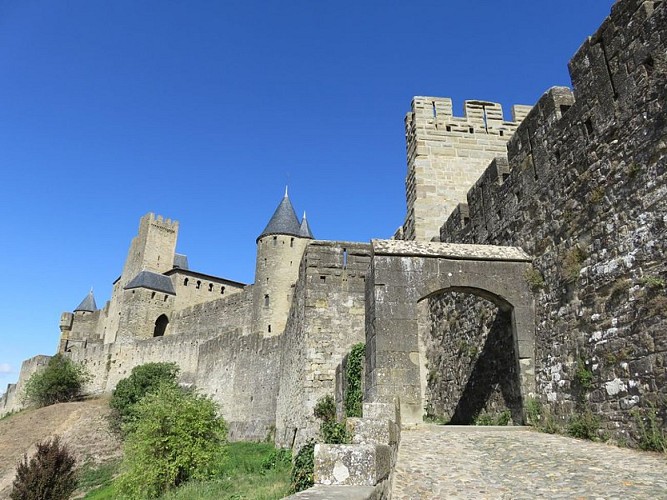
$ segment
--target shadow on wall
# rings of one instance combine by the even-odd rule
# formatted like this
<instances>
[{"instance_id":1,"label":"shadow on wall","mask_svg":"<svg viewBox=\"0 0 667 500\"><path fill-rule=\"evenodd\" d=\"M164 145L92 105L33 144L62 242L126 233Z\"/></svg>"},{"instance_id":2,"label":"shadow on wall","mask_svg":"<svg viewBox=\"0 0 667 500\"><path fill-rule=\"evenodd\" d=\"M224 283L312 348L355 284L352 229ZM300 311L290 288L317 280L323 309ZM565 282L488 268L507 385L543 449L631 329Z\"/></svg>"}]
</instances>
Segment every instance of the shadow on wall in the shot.
<instances>
[{"instance_id":1,"label":"shadow on wall","mask_svg":"<svg viewBox=\"0 0 667 500\"><path fill-rule=\"evenodd\" d=\"M516 423L522 423L522 405L515 349L513 343L511 327L511 312L497 309L495 318L486 337L483 348L475 361L466 384L449 423L456 425L467 425L474 424L479 414L486 409L493 395L499 391L506 408L511 412L512 421Z\"/></svg>"}]
</instances>

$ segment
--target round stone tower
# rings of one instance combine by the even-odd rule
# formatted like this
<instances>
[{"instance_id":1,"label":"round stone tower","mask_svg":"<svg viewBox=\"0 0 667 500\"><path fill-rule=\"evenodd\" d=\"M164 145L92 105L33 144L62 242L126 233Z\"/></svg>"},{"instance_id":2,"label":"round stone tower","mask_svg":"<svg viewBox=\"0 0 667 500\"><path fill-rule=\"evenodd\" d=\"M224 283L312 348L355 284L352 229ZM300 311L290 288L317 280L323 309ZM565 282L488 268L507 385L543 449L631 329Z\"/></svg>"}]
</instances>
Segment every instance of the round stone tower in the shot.
<instances>
[{"instance_id":1,"label":"round stone tower","mask_svg":"<svg viewBox=\"0 0 667 500\"><path fill-rule=\"evenodd\" d=\"M279 335L284 331L292 300L295 284L298 278L300 262L306 247L313 236L304 214L303 221L299 222L286 190L285 194L266 227L257 239L257 253L255 281L253 288L253 324L252 331L267 336Z\"/></svg>"}]
</instances>

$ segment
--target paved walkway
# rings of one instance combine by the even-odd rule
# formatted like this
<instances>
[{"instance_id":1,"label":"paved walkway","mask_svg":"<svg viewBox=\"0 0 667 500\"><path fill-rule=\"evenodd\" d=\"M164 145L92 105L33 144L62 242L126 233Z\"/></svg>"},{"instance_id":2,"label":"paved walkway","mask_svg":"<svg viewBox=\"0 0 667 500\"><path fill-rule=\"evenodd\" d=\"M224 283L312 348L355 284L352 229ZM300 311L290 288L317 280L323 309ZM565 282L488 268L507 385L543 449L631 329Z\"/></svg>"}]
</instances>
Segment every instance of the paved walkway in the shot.
<instances>
[{"instance_id":1,"label":"paved walkway","mask_svg":"<svg viewBox=\"0 0 667 500\"><path fill-rule=\"evenodd\" d=\"M394 499L533 499L537 498L560 499L667 499L667 456L620 448L608 445L541 433L523 427L476 427L421 425L412 430L403 430L392 491Z\"/></svg>"}]
</instances>

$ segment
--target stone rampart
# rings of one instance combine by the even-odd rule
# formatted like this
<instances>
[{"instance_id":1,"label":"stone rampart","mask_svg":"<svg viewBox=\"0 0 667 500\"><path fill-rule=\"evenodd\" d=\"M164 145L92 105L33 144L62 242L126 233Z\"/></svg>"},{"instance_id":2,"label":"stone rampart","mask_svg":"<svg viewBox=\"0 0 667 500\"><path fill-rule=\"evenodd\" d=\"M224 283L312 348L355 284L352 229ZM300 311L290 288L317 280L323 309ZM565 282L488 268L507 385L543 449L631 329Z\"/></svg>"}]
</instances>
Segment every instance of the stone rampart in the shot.
<instances>
[{"instance_id":1,"label":"stone rampart","mask_svg":"<svg viewBox=\"0 0 667 500\"><path fill-rule=\"evenodd\" d=\"M442 241L520 246L534 257L534 270L525 277L535 289L537 319L536 334L537 391L541 400L549 405L561 423L571 416L589 409L604 417L603 428L618 439L634 438L632 407L647 409L658 404L664 423L667 352L667 293L667 239L665 214L667 210L667 123L664 118L667 99L667 6L661 2L628 0L617 2L599 30L583 44L569 64L574 91L554 87L543 96L508 142L508 170L501 160L492 164L468 193L467 204L455 211L439 232ZM451 306L438 313L443 320L452 314ZM461 324L470 324L471 318L461 318Z\"/></svg>"},{"instance_id":2,"label":"stone rampart","mask_svg":"<svg viewBox=\"0 0 667 500\"><path fill-rule=\"evenodd\" d=\"M301 262L299 278L283 339L279 390L276 414L276 441L278 445L300 447L308 439L316 436L319 423L313 416L313 409L318 399L326 395L335 395L336 369L353 344L364 341L364 284L370 261L370 246L366 244L343 242L313 241L307 248Z\"/></svg>"}]
</instances>

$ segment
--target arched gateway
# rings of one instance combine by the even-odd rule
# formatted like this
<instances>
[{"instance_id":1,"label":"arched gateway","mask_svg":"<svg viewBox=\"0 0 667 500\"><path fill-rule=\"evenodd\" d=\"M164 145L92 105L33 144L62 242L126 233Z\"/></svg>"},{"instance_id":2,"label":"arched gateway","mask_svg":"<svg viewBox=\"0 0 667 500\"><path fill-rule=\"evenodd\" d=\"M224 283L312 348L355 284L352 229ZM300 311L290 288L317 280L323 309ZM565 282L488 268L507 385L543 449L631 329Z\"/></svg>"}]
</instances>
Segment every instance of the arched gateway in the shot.
<instances>
[{"instance_id":1,"label":"arched gateway","mask_svg":"<svg viewBox=\"0 0 667 500\"><path fill-rule=\"evenodd\" d=\"M366 281L366 372L365 401L370 402L390 402L397 396L400 401L402 422L421 422L424 410L423 387L425 376L424 362L419 347L418 305L421 300L441 291L457 291L475 294L492 302L502 310L510 313L512 337L522 400L532 395L535 389L535 322L534 299L525 277L531 266L531 258L520 248L512 247L385 240L372 240L373 257L369 275Z\"/></svg>"}]
</instances>

